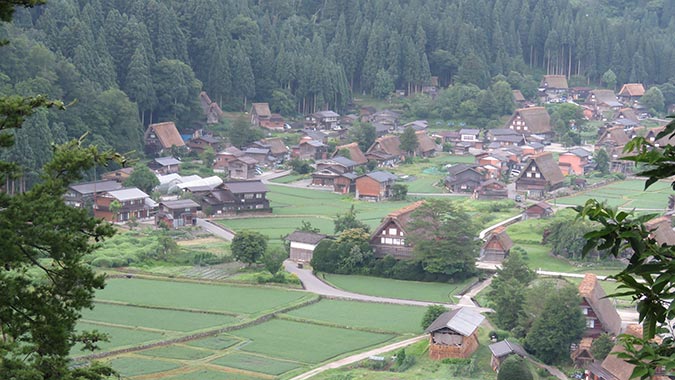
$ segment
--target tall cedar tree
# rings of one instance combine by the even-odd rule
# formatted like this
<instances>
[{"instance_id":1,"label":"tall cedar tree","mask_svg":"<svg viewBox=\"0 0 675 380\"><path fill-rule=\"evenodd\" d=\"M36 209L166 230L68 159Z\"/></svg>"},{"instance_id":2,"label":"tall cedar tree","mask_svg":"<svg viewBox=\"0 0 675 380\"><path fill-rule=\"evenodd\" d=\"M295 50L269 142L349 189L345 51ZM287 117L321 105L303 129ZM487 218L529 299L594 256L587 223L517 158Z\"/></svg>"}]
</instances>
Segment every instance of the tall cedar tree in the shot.
<instances>
[{"instance_id":1,"label":"tall cedar tree","mask_svg":"<svg viewBox=\"0 0 675 380\"><path fill-rule=\"evenodd\" d=\"M522 258L517 252L512 252L504 262L501 269L498 270L497 276L493 278L490 291L488 294L488 299L495 312L496 324L503 329L510 330L516 327L523 311L525 299L525 291L527 287L536 275L527 265Z\"/></svg>"},{"instance_id":2,"label":"tall cedar tree","mask_svg":"<svg viewBox=\"0 0 675 380\"><path fill-rule=\"evenodd\" d=\"M407 155L412 156L414 155L417 148L418 148L419 144L417 137L414 130L411 126L408 126L400 136L400 149L404 151Z\"/></svg>"}]
</instances>

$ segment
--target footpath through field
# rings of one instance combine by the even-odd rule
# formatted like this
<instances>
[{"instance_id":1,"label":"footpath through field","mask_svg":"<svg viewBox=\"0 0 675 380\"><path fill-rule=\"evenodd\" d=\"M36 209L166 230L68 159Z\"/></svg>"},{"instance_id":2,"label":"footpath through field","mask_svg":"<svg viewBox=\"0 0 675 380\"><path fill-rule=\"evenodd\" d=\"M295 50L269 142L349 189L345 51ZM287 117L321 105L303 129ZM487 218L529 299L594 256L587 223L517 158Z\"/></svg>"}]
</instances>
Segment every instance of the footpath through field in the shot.
<instances>
[{"instance_id":1,"label":"footpath through field","mask_svg":"<svg viewBox=\"0 0 675 380\"><path fill-rule=\"evenodd\" d=\"M443 305L449 308L456 308L462 306L475 307L478 312L493 312L488 308L477 307L470 299L466 300L460 300L458 305L440 303L381 297L372 296L348 292L329 285L314 275L311 270L298 268L296 263L286 259L284 266L287 271L296 275L302 283L305 290L320 295L331 298L337 298L348 299L367 302L386 303L404 305L420 306L424 307L432 305ZM466 295L462 297L470 297Z\"/></svg>"}]
</instances>

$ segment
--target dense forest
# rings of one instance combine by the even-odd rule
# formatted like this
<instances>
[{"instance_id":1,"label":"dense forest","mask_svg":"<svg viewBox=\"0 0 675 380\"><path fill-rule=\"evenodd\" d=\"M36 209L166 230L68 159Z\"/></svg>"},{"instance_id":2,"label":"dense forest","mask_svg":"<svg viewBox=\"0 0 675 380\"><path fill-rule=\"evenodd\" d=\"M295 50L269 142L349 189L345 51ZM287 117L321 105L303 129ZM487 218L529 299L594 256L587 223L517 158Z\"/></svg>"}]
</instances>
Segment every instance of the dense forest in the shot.
<instances>
[{"instance_id":1,"label":"dense forest","mask_svg":"<svg viewBox=\"0 0 675 380\"><path fill-rule=\"evenodd\" d=\"M513 77L513 72L537 78L544 74L563 74L589 84L598 84L608 68L616 74L618 84L638 81L650 85L675 81L675 0L272 0L49 0L47 5L30 10L17 9L13 24L2 25L0 36L12 42L3 48L0 60L0 94L18 93L22 95L44 94L70 102L76 100L68 112L40 111L10 154L27 167L39 167L46 158L37 152L49 152L49 144L90 132L90 140L122 151L139 150L143 126L156 121L175 120L180 129L189 129L203 122L197 94L203 89L226 110L243 111L251 101L268 101L274 111L289 115L325 109L345 110L354 94L379 92L384 83L414 94L436 76L440 86L469 83L486 90L496 74Z\"/></svg>"}]
</instances>

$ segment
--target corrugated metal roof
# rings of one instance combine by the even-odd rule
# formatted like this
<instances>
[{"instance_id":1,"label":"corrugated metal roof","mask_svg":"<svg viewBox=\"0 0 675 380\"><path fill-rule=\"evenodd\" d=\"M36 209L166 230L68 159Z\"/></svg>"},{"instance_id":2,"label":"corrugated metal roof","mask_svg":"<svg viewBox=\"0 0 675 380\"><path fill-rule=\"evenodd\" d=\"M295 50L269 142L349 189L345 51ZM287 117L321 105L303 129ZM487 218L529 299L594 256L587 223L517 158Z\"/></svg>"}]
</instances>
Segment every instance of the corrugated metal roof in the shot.
<instances>
[{"instance_id":1,"label":"corrugated metal roof","mask_svg":"<svg viewBox=\"0 0 675 380\"><path fill-rule=\"evenodd\" d=\"M443 328L448 328L464 336L471 336L483 321L485 317L469 308L463 307L461 308L447 312L438 317L424 332L431 332L439 330Z\"/></svg>"},{"instance_id":2,"label":"corrugated metal roof","mask_svg":"<svg viewBox=\"0 0 675 380\"><path fill-rule=\"evenodd\" d=\"M126 188L118 190L110 191L107 193L119 201L123 201L135 199L149 198L149 196L144 192L137 188L133 187L134 188Z\"/></svg>"}]
</instances>

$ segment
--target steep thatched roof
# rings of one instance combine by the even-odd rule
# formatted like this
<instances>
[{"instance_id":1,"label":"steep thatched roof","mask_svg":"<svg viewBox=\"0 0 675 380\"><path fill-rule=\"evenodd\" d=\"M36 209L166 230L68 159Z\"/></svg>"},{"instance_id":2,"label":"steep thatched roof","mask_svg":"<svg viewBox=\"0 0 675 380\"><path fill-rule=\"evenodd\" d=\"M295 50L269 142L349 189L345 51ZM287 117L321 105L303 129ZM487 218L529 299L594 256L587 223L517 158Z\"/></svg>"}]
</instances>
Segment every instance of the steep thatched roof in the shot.
<instances>
[{"instance_id":1,"label":"steep thatched roof","mask_svg":"<svg viewBox=\"0 0 675 380\"><path fill-rule=\"evenodd\" d=\"M531 107L529 108L523 108L515 110L515 115L520 115L528 129L529 132L535 134L544 134L553 132L550 122L550 116L545 107Z\"/></svg>"},{"instance_id":2,"label":"steep thatched roof","mask_svg":"<svg viewBox=\"0 0 675 380\"><path fill-rule=\"evenodd\" d=\"M596 276L591 273L587 273L578 288L579 293L591 307L602 324L604 330L609 333L614 335L618 335L621 329L621 318L610 300L606 296L605 292L600 285Z\"/></svg>"}]
</instances>

